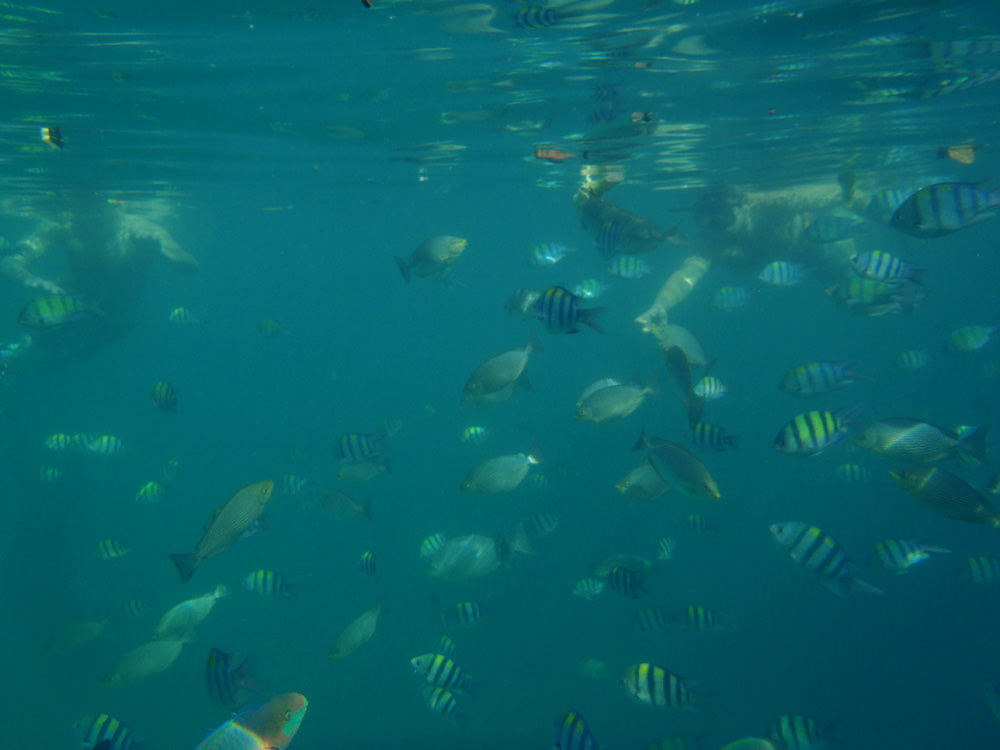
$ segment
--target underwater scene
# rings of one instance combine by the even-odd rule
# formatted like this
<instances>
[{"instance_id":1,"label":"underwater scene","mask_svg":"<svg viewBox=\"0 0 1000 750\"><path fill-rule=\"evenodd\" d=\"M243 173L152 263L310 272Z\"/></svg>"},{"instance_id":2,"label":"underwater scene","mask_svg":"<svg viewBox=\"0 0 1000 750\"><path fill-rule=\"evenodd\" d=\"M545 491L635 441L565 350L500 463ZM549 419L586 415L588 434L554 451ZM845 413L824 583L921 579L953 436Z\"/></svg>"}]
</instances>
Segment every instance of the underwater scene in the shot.
<instances>
[{"instance_id":1,"label":"underwater scene","mask_svg":"<svg viewBox=\"0 0 1000 750\"><path fill-rule=\"evenodd\" d=\"M85 750L374 750L382 748L593 750L988 750L1000 746L1000 295L1000 5L984 0L774 0L220 0L147 4L114 0L0 2L0 526L6 563L1 569L4 747Z\"/></svg>"}]
</instances>

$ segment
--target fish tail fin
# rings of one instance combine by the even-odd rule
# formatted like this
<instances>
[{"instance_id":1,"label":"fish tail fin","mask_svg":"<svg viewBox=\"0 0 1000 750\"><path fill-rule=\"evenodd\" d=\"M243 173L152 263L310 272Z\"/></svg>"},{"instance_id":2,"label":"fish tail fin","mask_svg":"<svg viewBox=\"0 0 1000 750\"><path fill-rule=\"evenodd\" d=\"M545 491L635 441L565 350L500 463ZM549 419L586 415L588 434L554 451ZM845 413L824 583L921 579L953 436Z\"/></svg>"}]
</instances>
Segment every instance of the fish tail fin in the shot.
<instances>
[{"instance_id":1,"label":"fish tail fin","mask_svg":"<svg viewBox=\"0 0 1000 750\"><path fill-rule=\"evenodd\" d=\"M844 375L851 380L869 380L870 378L863 374L861 366L859 362L850 362L844 369Z\"/></svg>"},{"instance_id":2,"label":"fish tail fin","mask_svg":"<svg viewBox=\"0 0 1000 750\"><path fill-rule=\"evenodd\" d=\"M200 560L196 555L187 553L177 553L169 555L170 560L173 562L181 578L182 583L187 582L193 574Z\"/></svg>"},{"instance_id":3,"label":"fish tail fin","mask_svg":"<svg viewBox=\"0 0 1000 750\"><path fill-rule=\"evenodd\" d=\"M984 425L975 429L961 441L960 447L960 451L963 456L980 463L989 464L989 459L987 453L987 447L986 443L989 432L989 427Z\"/></svg>"},{"instance_id":4,"label":"fish tail fin","mask_svg":"<svg viewBox=\"0 0 1000 750\"><path fill-rule=\"evenodd\" d=\"M848 593L852 596L857 594L874 595L883 595L886 593L877 587L859 578L852 578L849 582L847 586Z\"/></svg>"},{"instance_id":5,"label":"fish tail fin","mask_svg":"<svg viewBox=\"0 0 1000 750\"><path fill-rule=\"evenodd\" d=\"M534 328L532 328L529 335L528 349L532 353L544 353L544 347Z\"/></svg>"},{"instance_id":6,"label":"fish tail fin","mask_svg":"<svg viewBox=\"0 0 1000 750\"><path fill-rule=\"evenodd\" d=\"M907 277L909 281L922 286L924 282L924 275L927 273L928 269L924 268L912 268Z\"/></svg>"},{"instance_id":7,"label":"fish tail fin","mask_svg":"<svg viewBox=\"0 0 1000 750\"><path fill-rule=\"evenodd\" d=\"M706 400L702 397L696 396L693 391L689 394L685 405L688 413L689 426L693 433L700 420Z\"/></svg>"},{"instance_id":8,"label":"fish tail fin","mask_svg":"<svg viewBox=\"0 0 1000 750\"><path fill-rule=\"evenodd\" d=\"M643 425L639 438L633 446L632 450L637 451L641 450L646 446L648 439Z\"/></svg>"},{"instance_id":9,"label":"fish tail fin","mask_svg":"<svg viewBox=\"0 0 1000 750\"><path fill-rule=\"evenodd\" d=\"M409 262L405 259L399 256L393 256L406 283L409 283L411 275L411 268Z\"/></svg>"},{"instance_id":10,"label":"fish tail fin","mask_svg":"<svg viewBox=\"0 0 1000 750\"><path fill-rule=\"evenodd\" d=\"M865 406L865 404L860 404L849 409L843 411L838 414L838 416L844 426L847 427L852 426L857 423L859 417Z\"/></svg>"},{"instance_id":11,"label":"fish tail fin","mask_svg":"<svg viewBox=\"0 0 1000 750\"><path fill-rule=\"evenodd\" d=\"M952 550L938 546L932 545L923 545L924 551L932 553L947 554L952 554Z\"/></svg>"},{"instance_id":12,"label":"fish tail fin","mask_svg":"<svg viewBox=\"0 0 1000 750\"><path fill-rule=\"evenodd\" d=\"M361 505L361 515L370 520L372 519L371 510L371 505L372 499L370 496L365 498Z\"/></svg>"},{"instance_id":13,"label":"fish tail fin","mask_svg":"<svg viewBox=\"0 0 1000 750\"><path fill-rule=\"evenodd\" d=\"M730 434L725 437L723 442L726 446L734 449L738 449L739 445L739 438L735 435Z\"/></svg>"},{"instance_id":14,"label":"fish tail fin","mask_svg":"<svg viewBox=\"0 0 1000 750\"><path fill-rule=\"evenodd\" d=\"M604 333L604 331L596 321L595 318L608 308L602 307L586 309L580 311L580 319L583 323L599 333Z\"/></svg>"},{"instance_id":15,"label":"fish tail fin","mask_svg":"<svg viewBox=\"0 0 1000 750\"><path fill-rule=\"evenodd\" d=\"M518 524L510 544L510 548L514 552L525 555L533 555L537 553L530 541L524 522L522 519Z\"/></svg>"}]
</instances>

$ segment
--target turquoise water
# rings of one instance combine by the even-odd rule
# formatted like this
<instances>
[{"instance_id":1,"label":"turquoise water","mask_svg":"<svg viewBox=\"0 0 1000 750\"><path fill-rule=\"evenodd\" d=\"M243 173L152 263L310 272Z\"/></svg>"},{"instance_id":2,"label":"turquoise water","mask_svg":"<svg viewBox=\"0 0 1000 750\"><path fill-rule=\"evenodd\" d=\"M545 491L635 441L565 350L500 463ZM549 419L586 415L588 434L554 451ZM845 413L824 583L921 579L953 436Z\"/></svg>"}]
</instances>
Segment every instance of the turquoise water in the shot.
<instances>
[{"instance_id":1,"label":"turquoise water","mask_svg":"<svg viewBox=\"0 0 1000 750\"><path fill-rule=\"evenodd\" d=\"M642 458L630 450L641 430L690 446L686 420L654 340L634 323L684 256L709 250L691 209L704 186L726 182L746 191L790 191L853 171L864 192L957 180L997 188L996 97L1000 50L927 57L926 42L997 41L999 14L989 2L725 2L561 8L551 26L521 29L513 20L523 6L385 2L302 5L206 3L152 10L112 3L3 6L0 82L4 101L0 234L13 242L92 195L110 211L154 212L201 267L190 276L153 263L122 336L53 357L43 331L0 380L3 549L5 746L74 748L73 722L90 713L113 713L153 750L192 748L228 716L209 703L203 668L210 647L253 655L262 697L295 690L311 701L293 748L548 748L555 720L572 707L582 713L603 748L643 748L668 735L711 750L746 735L764 736L780 714L815 715L839 748L995 748L1000 732L983 692L1000 681L995 589L962 581L955 571L971 555L1000 555L995 530L945 519L917 506L887 474L898 465L844 442L809 460L779 454L770 447L778 428L800 411L864 406L861 423L902 415L949 426L996 423L995 342L964 356L942 354L942 342L959 325L996 324L996 220L923 241L869 221L856 246L890 251L927 270L928 299L911 315L855 316L832 304L822 270L791 289L765 289L752 272L719 262L669 318L696 333L731 391L704 414L741 437L738 451L699 453L723 492L717 504L670 493L650 503L629 504L614 486ZM865 566L861 577L885 590L885 597L837 597L789 560L767 527L793 519L827 530L862 567L876 541L910 536L951 549L899 577ZM610 278L571 200L584 173L617 167L628 179L604 197L688 238L648 255L654 274L637 281ZM432 532L513 536L517 522L545 509L559 515L560 528L486 577L454 582L428 578L418 545ZM435 648L444 610L465 599L489 605L492 615L472 630L453 632L456 661L477 680L477 694L461 697L458 727L429 712L408 659ZM163 611L222 582L230 588L170 668L123 689L97 686L121 655L147 641ZM516 287L570 286L589 276L608 282L601 334L556 335L503 314L504 302ZM268 477L277 483L262 530L203 563L183 586L166 554L192 550L207 517L241 487ZM533 388L489 409L460 406L463 383L483 359L527 343L533 327L545 346L526 367ZM654 557L661 537L676 537L675 559L656 564L643 599L574 597L572 587L610 553ZM622 421L596 426L571 419L579 393L598 377L630 378L659 378L664 391ZM635 703L618 683L627 666L648 660L694 682L697 711L668 711ZM334 443L346 432L375 432L384 419L401 422L387 449L392 470L364 483L338 482ZM459 494L460 481L479 460L536 447L545 461L512 493L482 498ZM858 361L868 380L807 402L776 389L789 367L813 360ZM419 277L404 285L393 260L437 233L469 239L450 284ZM634 633L636 611L655 604L672 609L700 603L726 620L723 632ZM340 630L379 601L385 608L372 641L339 662L326 657ZM117 457L44 448L52 433L117 435L126 447ZM240 581L255 568L276 569L296 582L297 599L264 600L242 589ZM61 625L86 619L108 620L101 637L77 649L48 654L46 644ZM3 280L0 341L19 341L18 311L37 294ZM333 519L316 502L333 487L372 502L372 518ZM180 469L158 503L138 504L133 496L173 458ZM749 306L725 314L709 304L719 286L739 284L755 291ZM579 248L554 268L530 268L527 253L543 241ZM177 414L158 411L148 393L162 379L178 390ZM928 367L908 373L892 363L905 348L930 351ZM984 490L994 470L952 462L941 464ZM938 148L968 143L978 146L974 165L938 158ZM57 248L32 269L49 279L69 278ZM846 485L833 471L847 461L868 467L870 481ZM119 560L100 560L96 543L110 537L132 549ZM696 537L684 520L695 511L710 517L718 531ZM458 436L470 424L490 428L485 446L463 445ZM61 127L65 147L53 150L39 140L38 127ZM191 309L202 321L185 327L167 320L175 307ZM575 155L557 164L533 158L539 145ZM356 563L366 549L377 554L377 575L365 578ZM279 491L288 473L308 481L295 497ZM583 659L604 661L606 676L581 675ZM268 317L284 330L270 339L256 329ZM143 617L124 616L129 598L145 601ZM41 465L62 470L59 481L39 482ZM983 84L939 93L961 76Z\"/></svg>"}]
</instances>

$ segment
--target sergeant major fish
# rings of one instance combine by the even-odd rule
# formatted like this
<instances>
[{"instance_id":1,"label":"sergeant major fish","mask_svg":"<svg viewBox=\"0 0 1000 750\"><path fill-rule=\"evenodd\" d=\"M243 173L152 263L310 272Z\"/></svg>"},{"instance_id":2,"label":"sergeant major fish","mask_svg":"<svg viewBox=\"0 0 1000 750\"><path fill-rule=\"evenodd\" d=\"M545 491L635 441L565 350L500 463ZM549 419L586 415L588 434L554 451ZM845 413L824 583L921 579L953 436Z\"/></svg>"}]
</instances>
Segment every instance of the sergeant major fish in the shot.
<instances>
[{"instance_id":1,"label":"sergeant major fish","mask_svg":"<svg viewBox=\"0 0 1000 750\"><path fill-rule=\"evenodd\" d=\"M924 187L908 197L896 210L889 225L911 236L923 238L937 238L992 218L995 214L987 210L1000 205L1000 190L989 191L983 190L972 184L960 182L943 182Z\"/></svg>"},{"instance_id":2,"label":"sergeant major fish","mask_svg":"<svg viewBox=\"0 0 1000 750\"><path fill-rule=\"evenodd\" d=\"M554 286L547 289L536 302L535 313L536 317L544 323L549 332L574 334L580 332L580 323L586 325L600 333L604 333L595 319L598 314L604 311L604 307L584 309L580 304L581 298L561 286Z\"/></svg>"},{"instance_id":3,"label":"sergeant major fish","mask_svg":"<svg viewBox=\"0 0 1000 750\"><path fill-rule=\"evenodd\" d=\"M817 455L829 447L841 441L845 435L860 407L851 410L834 412L828 411L811 411L798 415L783 426L774 440L773 446L776 450L790 455L809 457Z\"/></svg>"},{"instance_id":4,"label":"sergeant major fish","mask_svg":"<svg viewBox=\"0 0 1000 750\"><path fill-rule=\"evenodd\" d=\"M814 573L823 585L839 595L846 592L852 594L858 593L883 594L881 590L862 580L857 577L857 566L850 561L842 547L828 534L816 527L797 521L789 521L770 525L770 530L775 539L788 553L795 562Z\"/></svg>"}]
</instances>

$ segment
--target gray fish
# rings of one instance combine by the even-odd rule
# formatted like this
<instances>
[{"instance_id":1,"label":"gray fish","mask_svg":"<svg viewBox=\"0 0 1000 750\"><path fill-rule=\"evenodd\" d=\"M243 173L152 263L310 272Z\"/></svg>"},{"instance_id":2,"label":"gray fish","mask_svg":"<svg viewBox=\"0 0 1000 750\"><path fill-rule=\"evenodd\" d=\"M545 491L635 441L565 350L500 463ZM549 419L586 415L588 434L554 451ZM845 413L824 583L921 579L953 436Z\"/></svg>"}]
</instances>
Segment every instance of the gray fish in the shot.
<instances>
[{"instance_id":1,"label":"gray fish","mask_svg":"<svg viewBox=\"0 0 1000 750\"><path fill-rule=\"evenodd\" d=\"M147 677L164 671L171 666L181 653L185 639L166 639L148 642L128 652L121 657L109 673L100 681L100 685L106 687L118 687L139 681Z\"/></svg>"},{"instance_id":2,"label":"gray fish","mask_svg":"<svg viewBox=\"0 0 1000 750\"><path fill-rule=\"evenodd\" d=\"M233 495L216 513L191 554L176 553L169 556L174 563L181 577L182 582L189 580L202 559L213 557L226 550L248 530L257 521L273 491L274 481L266 480L246 486Z\"/></svg>"},{"instance_id":3,"label":"gray fish","mask_svg":"<svg viewBox=\"0 0 1000 750\"><path fill-rule=\"evenodd\" d=\"M664 481L656 471L647 461L632 470L616 484L616 489L632 501L643 502L655 499L669 490L670 486L668 482Z\"/></svg>"},{"instance_id":4,"label":"gray fish","mask_svg":"<svg viewBox=\"0 0 1000 750\"><path fill-rule=\"evenodd\" d=\"M648 438L643 430L633 450L646 449L648 461L664 481L692 499L719 499L721 495L717 484L705 465L695 454L678 444L658 438Z\"/></svg>"},{"instance_id":5,"label":"gray fish","mask_svg":"<svg viewBox=\"0 0 1000 750\"><path fill-rule=\"evenodd\" d=\"M427 572L429 576L449 580L464 580L489 574L497 569L508 555L508 547L502 536L495 537L473 534L450 538L432 557Z\"/></svg>"},{"instance_id":6,"label":"gray fish","mask_svg":"<svg viewBox=\"0 0 1000 750\"><path fill-rule=\"evenodd\" d=\"M436 276L443 277L464 251L467 245L467 239L446 235L439 235L428 238L424 241L413 251L408 259L395 255L395 260L407 284L413 274L421 277Z\"/></svg>"},{"instance_id":7,"label":"gray fish","mask_svg":"<svg viewBox=\"0 0 1000 750\"><path fill-rule=\"evenodd\" d=\"M658 385L655 381L644 387L631 384L616 383L587 393L577 402L574 420L592 422L599 424L623 418L633 413L644 402L646 395L659 393Z\"/></svg>"},{"instance_id":8,"label":"gray fish","mask_svg":"<svg viewBox=\"0 0 1000 750\"><path fill-rule=\"evenodd\" d=\"M339 635L329 653L329 659L341 658L352 653L366 643L374 634L383 605L379 604L363 613L348 625Z\"/></svg>"},{"instance_id":9,"label":"gray fish","mask_svg":"<svg viewBox=\"0 0 1000 750\"><path fill-rule=\"evenodd\" d=\"M463 390L463 401L469 398L481 398L497 392L517 382L530 389L522 375L532 352L541 352L542 348L537 338L533 336L528 344L521 348L510 350L490 358L480 364L470 376Z\"/></svg>"},{"instance_id":10,"label":"gray fish","mask_svg":"<svg viewBox=\"0 0 1000 750\"><path fill-rule=\"evenodd\" d=\"M855 444L882 455L896 460L929 463L942 461L959 455L982 462L987 463L986 444L988 428L980 427L963 438L951 430L918 420L906 418L889 418L871 424L854 438Z\"/></svg>"},{"instance_id":11,"label":"gray fish","mask_svg":"<svg viewBox=\"0 0 1000 750\"><path fill-rule=\"evenodd\" d=\"M889 472L891 476L925 508L941 516L960 521L1000 527L1000 515L993 503L962 479L948 471L935 467L916 467Z\"/></svg>"},{"instance_id":12,"label":"gray fish","mask_svg":"<svg viewBox=\"0 0 1000 750\"><path fill-rule=\"evenodd\" d=\"M517 454L500 456L488 459L475 466L467 475L459 490L464 493L479 495L491 495L510 491L516 488L528 474L532 465L540 463L539 459L532 453L521 453Z\"/></svg>"}]
</instances>

